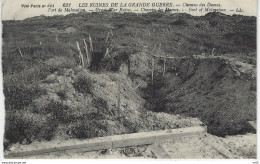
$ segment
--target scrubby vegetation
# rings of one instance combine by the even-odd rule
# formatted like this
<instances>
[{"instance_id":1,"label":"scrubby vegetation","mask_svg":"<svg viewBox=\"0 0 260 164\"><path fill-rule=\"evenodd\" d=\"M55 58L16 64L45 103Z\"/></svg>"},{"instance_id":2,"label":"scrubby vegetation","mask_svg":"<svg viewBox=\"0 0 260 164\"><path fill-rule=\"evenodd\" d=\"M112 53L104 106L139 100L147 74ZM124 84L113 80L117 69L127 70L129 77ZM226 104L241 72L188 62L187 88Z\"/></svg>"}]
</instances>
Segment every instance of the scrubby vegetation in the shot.
<instances>
[{"instance_id":1,"label":"scrubby vegetation","mask_svg":"<svg viewBox=\"0 0 260 164\"><path fill-rule=\"evenodd\" d=\"M187 14L151 13L144 14L103 12L101 13L85 13L71 14L66 16L40 17L29 18L22 21L3 21L3 52L2 56L3 66L5 105L6 114L5 138L13 143L18 142L27 144L36 140L43 140L77 138L86 138L144 131L200 125L200 121L186 116L198 117L208 125L210 133L219 135L234 134L245 132L239 125L243 126L244 122L255 116L255 77L249 77L247 72L241 73L244 65L237 71L230 67L230 63L220 61L193 59L192 55L204 53L208 56L215 47L217 56L221 55L229 59L231 58L255 69L256 33L256 18L235 15L229 16L218 13L212 13L199 17L195 17ZM187 56L191 59L167 62L166 76L162 78L160 69L164 61L156 61L155 84L151 85L151 55L178 57ZM84 58L84 69L80 58L76 43L78 42ZM86 48L82 39L85 39L91 59L89 64L86 59ZM234 122L221 122L223 112L227 119L238 117ZM242 112L244 116L240 117L242 107L249 112ZM91 50L90 36L92 38L93 50ZM240 86L241 91L236 91L236 86ZM212 123L210 117L216 118Z\"/></svg>"}]
</instances>

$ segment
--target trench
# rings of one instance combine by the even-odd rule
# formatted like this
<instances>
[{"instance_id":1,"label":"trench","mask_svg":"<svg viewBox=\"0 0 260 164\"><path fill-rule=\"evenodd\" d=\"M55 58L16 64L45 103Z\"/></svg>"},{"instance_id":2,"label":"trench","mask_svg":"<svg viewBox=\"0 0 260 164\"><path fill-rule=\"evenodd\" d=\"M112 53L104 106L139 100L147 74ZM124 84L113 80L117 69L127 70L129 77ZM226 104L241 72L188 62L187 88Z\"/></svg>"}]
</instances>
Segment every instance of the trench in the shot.
<instances>
[{"instance_id":1,"label":"trench","mask_svg":"<svg viewBox=\"0 0 260 164\"><path fill-rule=\"evenodd\" d=\"M153 86L150 81L148 86L142 90L142 96L146 101L146 109L156 112L165 112L171 114L177 114L188 117L195 117L199 119L208 126L208 133L222 137L229 135L234 135L243 134L251 132L255 132L247 121L256 120L256 100L255 79L247 74L243 74L237 75L232 66L226 60L218 59L199 59L189 58L187 59L182 59L178 61L168 62L167 65L165 76L162 76L162 72L158 71L154 73L154 79ZM158 61L157 66L162 67Z\"/></svg>"}]
</instances>

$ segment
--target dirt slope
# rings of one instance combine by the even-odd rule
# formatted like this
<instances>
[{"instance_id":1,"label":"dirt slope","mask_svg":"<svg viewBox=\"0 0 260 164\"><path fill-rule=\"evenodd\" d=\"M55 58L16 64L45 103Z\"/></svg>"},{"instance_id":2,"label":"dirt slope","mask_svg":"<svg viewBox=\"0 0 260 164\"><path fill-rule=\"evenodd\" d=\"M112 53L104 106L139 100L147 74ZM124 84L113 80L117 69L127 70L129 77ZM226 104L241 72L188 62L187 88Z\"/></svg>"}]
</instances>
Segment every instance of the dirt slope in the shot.
<instances>
[{"instance_id":1,"label":"dirt slope","mask_svg":"<svg viewBox=\"0 0 260 164\"><path fill-rule=\"evenodd\" d=\"M6 138L13 143L19 142L25 144L31 143L35 140L44 140L58 139L62 140L72 138L89 138L145 131L160 130L172 128L180 128L194 126L201 124L199 120L195 118L188 118L177 115L172 115L164 113L158 113L146 110L143 104L145 102L137 92L133 83L128 77L122 74L112 73L103 73L97 74L82 68L77 68L73 69L66 69L53 73L40 82L38 88L45 91L39 97L33 97L31 104L22 111L13 111L7 113L6 126Z\"/></svg>"},{"instance_id":2,"label":"dirt slope","mask_svg":"<svg viewBox=\"0 0 260 164\"><path fill-rule=\"evenodd\" d=\"M164 78L162 78L162 71L157 71L156 73L154 86L147 87L145 91L151 95L144 97L151 103L150 108L155 111L163 111L174 114L179 114L187 116L200 118L208 127L208 131L209 133L221 136L245 133L249 130L246 121L252 120L256 120L256 89L255 66L241 62L237 62L233 60L219 56L211 57L196 56L192 57L184 58L174 60L170 59L166 61L166 73ZM162 66L159 61L157 67L161 68Z\"/></svg>"}]
</instances>

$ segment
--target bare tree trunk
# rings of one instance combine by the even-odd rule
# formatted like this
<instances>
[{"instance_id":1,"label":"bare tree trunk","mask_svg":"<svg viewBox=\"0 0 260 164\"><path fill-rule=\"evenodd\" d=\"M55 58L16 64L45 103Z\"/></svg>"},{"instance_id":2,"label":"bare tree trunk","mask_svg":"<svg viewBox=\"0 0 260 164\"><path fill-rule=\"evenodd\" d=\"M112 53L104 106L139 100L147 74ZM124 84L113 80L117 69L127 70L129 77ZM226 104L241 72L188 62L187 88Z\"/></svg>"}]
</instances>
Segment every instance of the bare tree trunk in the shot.
<instances>
[{"instance_id":1,"label":"bare tree trunk","mask_svg":"<svg viewBox=\"0 0 260 164\"><path fill-rule=\"evenodd\" d=\"M81 52L80 47L78 42L76 42L79 53L79 55L81 62L83 69L84 67L84 63L83 56Z\"/></svg>"},{"instance_id":2,"label":"bare tree trunk","mask_svg":"<svg viewBox=\"0 0 260 164\"><path fill-rule=\"evenodd\" d=\"M85 51L86 51L87 60L88 68L90 65L90 59L88 49L87 43L86 42L84 38Z\"/></svg>"},{"instance_id":3,"label":"bare tree trunk","mask_svg":"<svg viewBox=\"0 0 260 164\"><path fill-rule=\"evenodd\" d=\"M90 52L93 53L94 49L93 51L93 46L91 36L89 34L90 47Z\"/></svg>"}]
</instances>

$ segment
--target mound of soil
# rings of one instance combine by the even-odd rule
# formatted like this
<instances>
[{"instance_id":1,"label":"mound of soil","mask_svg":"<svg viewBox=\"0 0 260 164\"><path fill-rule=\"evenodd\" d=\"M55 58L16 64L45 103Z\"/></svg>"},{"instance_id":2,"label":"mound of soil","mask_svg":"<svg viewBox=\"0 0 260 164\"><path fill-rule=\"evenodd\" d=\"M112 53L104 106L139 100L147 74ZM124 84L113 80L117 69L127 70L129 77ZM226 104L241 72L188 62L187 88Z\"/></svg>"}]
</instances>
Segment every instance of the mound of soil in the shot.
<instances>
[{"instance_id":1,"label":"mound of soil","mask_svg":"<svg viewBox=\"0 0 260 164\"><path fill-rule=\"evenodd\" d=\"M34 98L31 103L22 110L7 115L6 131L6 138L10 140L14 143L18 141L23 144L27 144L37 140L48 139L46 140L58 139L62 140L72 138L89 138L145 131L180 128L200 125L201 123L198 119L182 117L178 115L172 115L164 113L159 113L148 111L144 108L145 101L140 96L131 80L125 75L114 73L104 73L97 74L81 68L59 70L48 76L39 84L39 90L46 90L42 95ZM36 119L41 117L43 121L35 124ZM13 133L18 134L19 139L11 137ZM47 122L53 126L45 126ZM45 136L41 131L48 132ZM12 128L17 123L16 129Z\"/></svg>"}]
</instances>

